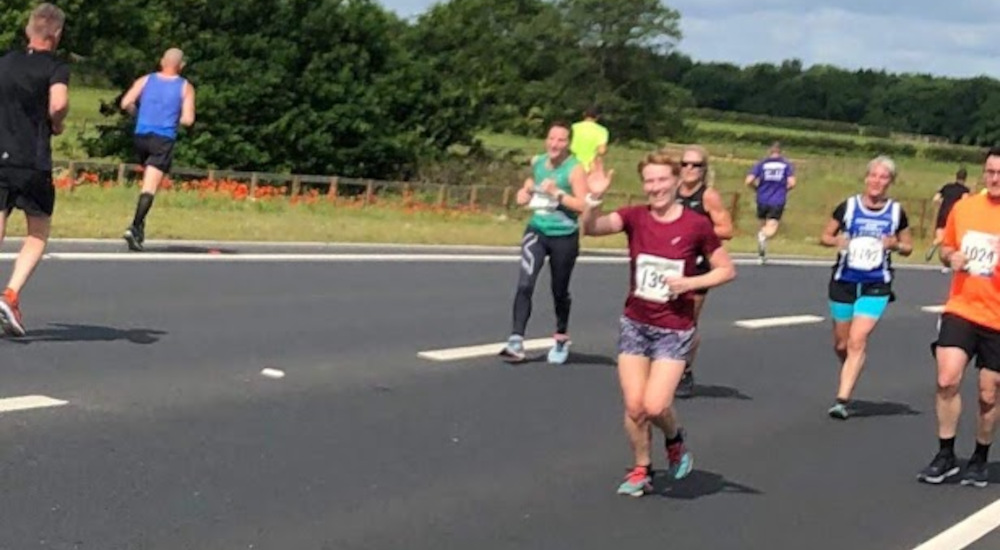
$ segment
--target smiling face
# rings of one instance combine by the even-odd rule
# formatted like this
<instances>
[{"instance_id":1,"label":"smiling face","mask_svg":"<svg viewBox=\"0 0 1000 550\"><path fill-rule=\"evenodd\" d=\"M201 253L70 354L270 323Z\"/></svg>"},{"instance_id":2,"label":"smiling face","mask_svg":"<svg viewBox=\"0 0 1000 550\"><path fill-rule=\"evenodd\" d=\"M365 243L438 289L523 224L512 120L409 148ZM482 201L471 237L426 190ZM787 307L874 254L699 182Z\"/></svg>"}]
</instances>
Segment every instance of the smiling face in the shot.
<instances>
[{"instance_id":1,"label":"smiling face","mask_svg":"<svg viewBox=\"0 0 1000 550\"><path fill-rule=\"evenodd\" d=\"M889 167L881 163L875 163L869 169L865 181L865 190L869 198L879 200L885 197L894 179L892 172Z\"/></svg>"},{"instance_id":2,"label":"smiling face","mask_svg":"<svg viewBox=\"0 0 1000 550\"><path fill-rule=\"evenodd\" d=\"M545 147L549 158L557 159L561 158L567 153L570 140L570 129L559 125L555 125L550 128L546 138Z\"/></svg>"},{"instance_id":3,"label":"smiling face","mask_svg":"<svg viewBox=\"0 0 1000 550\"><path fill-rule=\"evenodd\" d=\"M650 163L643 167L641 171L643 190L647 197L649 204L655 209L661 210L669 207L675 202L678 184L678 178L675 166L668 164Z\"/></svg>"}]
</instances>

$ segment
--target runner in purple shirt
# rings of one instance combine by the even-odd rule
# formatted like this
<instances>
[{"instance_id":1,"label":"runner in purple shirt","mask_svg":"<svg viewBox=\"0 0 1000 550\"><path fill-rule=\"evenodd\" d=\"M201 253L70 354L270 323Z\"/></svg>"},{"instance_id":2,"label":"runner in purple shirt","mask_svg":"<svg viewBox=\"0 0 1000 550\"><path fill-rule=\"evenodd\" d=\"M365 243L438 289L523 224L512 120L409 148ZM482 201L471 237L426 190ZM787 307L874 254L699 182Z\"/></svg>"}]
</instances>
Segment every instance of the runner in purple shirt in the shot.
<instances>
[{"instance_id":1,"label":"runner in purple shirt","mask_svg":"<svg viewBox=\"0 0 1000 550\"><path fill-rule=\"evenodd\" d=\"M757 236L759 260L761 264L766 262L766 248L767 240L774 237L777 232L787 199L788 192L795 187L796 181L794 165L782 156L780 143L775 142L769 152L769 156L756 163L746 177L745 183L756 190L757 198L757 217L762 224Z\"/></svg>"}]
</instances>

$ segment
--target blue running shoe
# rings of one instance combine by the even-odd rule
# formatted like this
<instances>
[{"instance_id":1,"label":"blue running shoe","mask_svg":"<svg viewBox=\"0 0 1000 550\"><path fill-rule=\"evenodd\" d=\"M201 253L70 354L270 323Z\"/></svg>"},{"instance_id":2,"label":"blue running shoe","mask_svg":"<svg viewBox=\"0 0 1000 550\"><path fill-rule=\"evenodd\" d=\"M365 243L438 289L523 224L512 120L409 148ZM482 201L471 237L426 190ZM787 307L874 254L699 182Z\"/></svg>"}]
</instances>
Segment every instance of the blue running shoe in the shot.
<instances>
[{"instance_id":1,"label":"blue running shoe","mask_svg":"<svg viewBox=\"0 0 1000 550\"><path fill-rule=\"evenodd\" d=\"M523 337L516 335L510 336L506 345L500 352L499 355L506 361L510 363L517 363L525 361L526 357L523 341Z\"/></svg>"},{"instance_id":2,"label":"blue running shoe","mask_svg":"<svg viewBox=\"0 0 1000 550\"><path fill-rule=\"evenodd\" d=\"M625 479L618 489L616 493L636 497L641 497L647 492L652 490L652 479L650 473L650 468L647 466L635 466L632 470L628 472Z\"/></svg>"},{"instance_id":3,"label":"blue running shoe","mask_svg":"<svg viewBox=\"0 0 1000 550\"><path fill-rule=\"evenodd\" d=\"M675 480L680 480L690 474L693 469L694 460L692 454L687 450L683 440L670 445L666 448L669 466Z\"/></svg>"},{"instance_id":4,"label":"blue running shoe","mask_svg":"<svg viewBox=\"0 0 1000 550\"><path fill-rule=\"evenodd\" d=\"M550 350L547 357L548 362L552 364L565 364L568 358L569 350L571 343L569 339L560 339L556 338L554 346Z\"/></svg>"}]
</instances>

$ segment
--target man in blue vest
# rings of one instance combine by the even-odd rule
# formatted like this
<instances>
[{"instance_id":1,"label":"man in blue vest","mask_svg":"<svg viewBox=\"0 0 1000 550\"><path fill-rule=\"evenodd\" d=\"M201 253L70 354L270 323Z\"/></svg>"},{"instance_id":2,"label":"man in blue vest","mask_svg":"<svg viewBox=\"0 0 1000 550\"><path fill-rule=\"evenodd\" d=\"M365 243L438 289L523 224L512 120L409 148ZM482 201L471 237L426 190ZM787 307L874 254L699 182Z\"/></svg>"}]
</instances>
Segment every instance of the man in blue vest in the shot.
<instances>
[{"instance_id":1,"label":"man in blue vest","mask_svg":"<svg viewBox=\"0 0 1000 550\"><path fill-rule=\"evenodd\" d=\"M195 122L195 91L193 86L179 74L185 65L183 52L173 47L165 52L160 62L161 71L138 78L121 100L121 108L137 118L135 130L134 145L138 160L144 169L142 189L139 197L133 222L123 235L131 251L142 251L145 238L145 219L152 206L154 197L165 173L170 171L178 124L189 127Z\"/></svg>"}]
</instances>

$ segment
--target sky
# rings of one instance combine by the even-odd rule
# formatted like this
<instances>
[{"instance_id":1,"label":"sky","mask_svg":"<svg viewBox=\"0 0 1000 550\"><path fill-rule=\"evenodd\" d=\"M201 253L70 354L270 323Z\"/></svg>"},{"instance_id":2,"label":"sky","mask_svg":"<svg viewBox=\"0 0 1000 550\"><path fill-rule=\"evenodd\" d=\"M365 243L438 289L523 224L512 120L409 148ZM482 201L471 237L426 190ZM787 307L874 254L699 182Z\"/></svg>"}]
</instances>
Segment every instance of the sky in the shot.
<instances>
[{"instance_id":1,"label":"sky","mask_svg":"<svg viewBox=\"0 0 1000 550\"><path fill-rule=\"evenodd\" d=\"M784 59L799 58L805 65L828 64L850 69L867 68L955 77L1000 76L1000 32L995 31L1000 21L1000 0L671 0L666 4L680 12L683 37L676 48L698 61L721 61L744 65L760 62L780 63ZM386 7L405 17L418 15L434 4L436 0L378 0Z\"/></svg>"}]
</instances>

